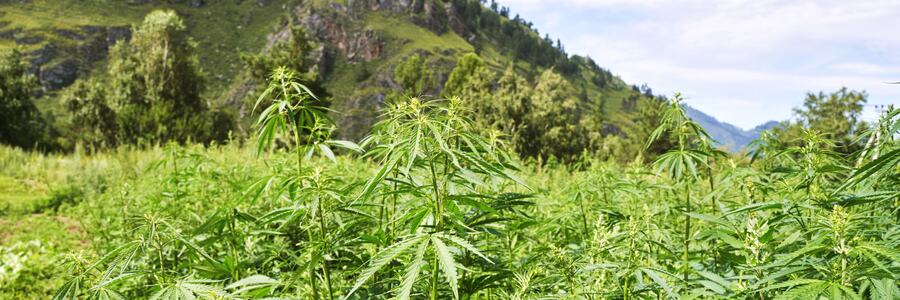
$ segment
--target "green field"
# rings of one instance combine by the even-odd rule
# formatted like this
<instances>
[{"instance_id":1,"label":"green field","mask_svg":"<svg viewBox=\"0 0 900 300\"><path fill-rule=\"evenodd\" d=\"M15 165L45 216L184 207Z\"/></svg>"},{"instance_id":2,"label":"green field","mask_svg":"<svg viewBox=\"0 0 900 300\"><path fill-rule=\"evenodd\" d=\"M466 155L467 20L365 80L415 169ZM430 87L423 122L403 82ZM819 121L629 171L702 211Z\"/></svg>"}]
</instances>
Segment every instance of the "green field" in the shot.
<instances>
[{"instance_id":1,"label":"green field","mask_svg":"<svg viewBox=\"0 0 900 300\"><path fill-rule=\"evenodd\" d=\"M857 166L818 147L814 138L787 156L774 155L751 163L744 157L684 156L675 149L648 165L639 161L631 164L586 160L576 165L537 165L508 158L503 147L466 132L466 121L441 112L442 103L413 101L388 112L389 118L371 134L365 155L349 153L336 156L316 145L311 158L290 148L259 153L251 145L153 147L145 150L124 148L91 154L48 155L1 148L0 199L0 299L47 298L57 289L61 298L83 295L134 298L154 297L245 298L376 298L397 296L401 298L530 299L671 298L798 299L843 298L894 299L898 293L896 274L900 269L897 175L900 152L893 142L881 145L883 156L877 160L862 159Z\"/></svg>"}]
</instances>

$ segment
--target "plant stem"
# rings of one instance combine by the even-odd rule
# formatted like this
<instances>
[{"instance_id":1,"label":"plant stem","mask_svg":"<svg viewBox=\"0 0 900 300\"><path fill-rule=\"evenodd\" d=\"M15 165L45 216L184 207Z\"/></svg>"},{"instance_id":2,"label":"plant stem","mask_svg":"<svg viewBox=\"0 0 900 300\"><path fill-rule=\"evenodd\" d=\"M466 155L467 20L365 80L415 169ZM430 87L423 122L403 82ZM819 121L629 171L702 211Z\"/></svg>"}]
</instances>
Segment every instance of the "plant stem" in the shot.
<instances>
[{"instance_id":1,"label":"plant stem","mask_svg":"<svg viewBox=\"0 0 900 300\"><path fill-rule=\"evenodd\" d=\"M689 184L685 184L685 212L686 210L685 219L684 237L683 268L683 279L686 285L687 285L689 274L689 265L690 249L689 251L690 244L691 218L688 214L692 213L691 204L691 192Z\"/></svg>"},{"instance_id":2,"label":"plant stem","mask_svg":"<svg viewBox=\"0 0 900 300\"><path fill-rule=\"evenodd\" d=\"M333 294L332 285L329 268L327 260L323 253L322 264L323 274L325 278L327 291L329 294L329 299L332 300L334 299ZM324 214L325 214L322 208L321 201L320 199L319 204L319 221L321 234L321 238L324 242L328 243L328 238L326 229L325 225Z\"/></svg>"},{"instance_id":3,"label":"plant stem","mask_svg":"<svg viewBox=\"0 0 900 300\"><path fill-rule=\"evenodd\" d=\"M442 206L439 186L437 182L437 177L434 166L434 159L429 160L429 166L432 177L432 184L433 188L435 205L434 220L434 231L438 233L441 229L442 217ZM431 299L436 300L437 298L438 263L436 254L433 260L431 286Z\"/></svg>"},{"instance_id":4,"label":"plant stem","mask_svg":"<svg viewBox=\"0 0 900 300\"><path fill-rule=\"evenodd\" d=\"M716 201L715 188L715 179L712 173L712 165L709 161L709 159L707 156L707 161L709 165L707 169L707 175L709 182L710 191L711 197L711 215L715 216L718 209ZM717 247L717 240L712 238L712 244L713 266L713 270L716 270L718 266L718 252L716 251Z\"/></svg>"},{"instance_id":5,"label":"plant stem","mask_svg":"<svg viewBox=\"0 0 900 300\"><path fill-rule=\"evenodd\" d=\"M299 135L300 129L299 121L295 119L293 120L294 126L294 137L296 149L297 161L297 176L299 177L302 173L303 161L300 137ZM320 299L317 286L315 272L315 265L311 263L308 268L309 278L309 283L313 291L313 299ZM307 226L307 235L311 242L314 236L312 233L311 229Z\"/></svg>"},{"instance_id":6,"label":"plant stem","mask_svg":"<svg viewBox=\"0 0 900 300\"><path fill-rule=\"evenodd\" d=\"M294 133L294 137L296 149L298 171L298 176L302 174L302 164L303 166L302 159L303 161L302 154L302 150L300 138L299 134L301 127L300 129L299 121L295 119L294 122L295 128Z\"/></svg>"}]
</instances>

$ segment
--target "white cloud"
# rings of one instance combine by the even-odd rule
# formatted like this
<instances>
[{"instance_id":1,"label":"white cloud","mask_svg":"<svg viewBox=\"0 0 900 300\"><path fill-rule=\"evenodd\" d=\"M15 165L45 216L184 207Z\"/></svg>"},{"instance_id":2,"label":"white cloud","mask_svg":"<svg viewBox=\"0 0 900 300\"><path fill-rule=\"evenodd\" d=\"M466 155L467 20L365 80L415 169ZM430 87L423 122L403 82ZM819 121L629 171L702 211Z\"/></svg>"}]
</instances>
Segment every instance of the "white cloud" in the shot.
<instances>
[{"instance_id":1,"label":"white cloud","mask_svg":"<svg viewBox=\"0 0 900 300\"><path fill-rule=\"evenodd\" d=\"M900 74L900 66L887 66L874 64L863 62L846 62L844 63L838 63L831 66L831 68L837 71L846 72L853 74L872 75L881 75L888 76Z\"/></svg>"},{"instance_id":2,"label":"white cloud","mask_svg":"<svg viewBox=\"0 0 900 300\"><path fill-rule=\"evenodd\" d=\"M721 119L746 128L768 120L790 117L791 108L800 105L806 91L834 90L843 86L870 91L870 103L900 103L900 86L885 85L884 81L900 81L900 1L869 0L849 1L830 0L826 1L727 0L723 1L603 0L562 0L552 1L524 0L501 1L501 5L510 5L513 12L533 21L539 30L561 38L568 52L588 55L630 83L648 83L658 93L683 91L691 97L694 106Z\"/></svg>"}]
</instances>

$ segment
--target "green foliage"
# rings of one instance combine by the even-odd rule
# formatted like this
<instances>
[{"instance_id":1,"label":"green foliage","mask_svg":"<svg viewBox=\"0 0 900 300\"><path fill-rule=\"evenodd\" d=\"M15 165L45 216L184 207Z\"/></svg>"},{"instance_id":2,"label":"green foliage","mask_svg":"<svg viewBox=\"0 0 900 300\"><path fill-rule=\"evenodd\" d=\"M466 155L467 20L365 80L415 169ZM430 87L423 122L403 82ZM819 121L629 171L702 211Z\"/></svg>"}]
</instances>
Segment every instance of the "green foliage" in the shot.
<instances>
[{"instance_id":1,"label":"green foliage","mask_svg":"<svg viewBox=\"0 0 900 300\"><path fill-rule=\"evenodd\" d=\"M459 298L459 282L457 276L457 261L447 248L447 244L454 244L490 262L478 249L460 236L477 235L480 224L465 216L470 213L486 218L495 213L483 200L495 197L492 193L498 186L489 179L519 181L510 173L509 156L489 141L477 135L469 120L461 110L465 104L458 98L451 99L445 106L439 101L424 101L413 97L407 102L398 103L387 111L384 120L376 124L373 134L364 140L363 145L372 147L367 154L379 160L377 175L366 182L360 198L364 200L376 198L378 189L388 189L387 193L413 196L410 204L418 208L399 216L395 211L386 220L401 220L412 218L406 227L411 235L402 235L396 232L389 232L388 240L401 239L374 256L350 293L356 290L388 262L409 249L417 249L397 291L399 299L408 299L423 265L425 253L431 251L434 255L431 265L430 299L439 299L438 277L442 273L451 289L454 298ZM400 183L396 185L381 186L387 182Z\"/></svg>"},{"instance_id":2,"label":"green foliage","mask_svg":"<svg viewBox=\"0 0 900 300\"><path fill-rule=\"evenodd\" d=\"M196 132L203 132L203 119L197 116L207 111L207 104L199 97L204 88L204 78L199 68L195 52L196 44L187 35L186 28L181 18L176 15L174 11L155 11L148 14L141 26L135 28L131 41L127 43L119 43L111 49L109 68L110 85L109 90L109 103L117 112L119 136L122 142L133 143L143 140L151 143L171 140L186 141Z\"/></svg>"},{"instance_id":3,"label":"green foliage","mask_svg":"<svg viewBox=\"0 0 900 300\"><path fill-rule=\"evenodd\" d=\"M299 160L302 146L319 141L323 135L333 130L333 124L326 114L327 108L316 105L317 98L310 89L301 83L296 77L294 72L285 67L279 67L273 72L270 83L257 100L254 110L262 103L267 102L272 103L261 112L257 125L259 129L257 150L261 152L269 149L280 132L286 132L293 135L293 141L298 153ZM301 135L305 135L307 139L305 143L300 139Z\"/></svg>"},{"instance_id":4,"label":"green foliage","mask_svg":"<svg viewBox=\"0 0 900 300\"><path fill-rule=\"evenodd\" d=\"M287 40L277 42L268 50L260 54L242 54L241 58L247 66L253 78L261 82L266 81L274 70L279 67L283 67L294 73L297 80L318 96L328 98L321 81L315 55L318 46L308 35L302 26L290 26L290 34Z\"/></svg>"},{"instance_id":5,"label":"green foliage","mask_svg":"<svg viewBox=\"0 0 900 300\"><path fill-rule=\"evenodd\" d=\"M760 147L773 150L753 161L713 151L701 130L685 116L678 96L659 106L659 127L647 136L673 141L651 165L590 161L579 168L527 165L516 172L516 161L491 139L480 136L467 116L464 100L428 101L413 99L392 104L363 145L365 157L305 155L318 139L307 129L296 130L291 121L312 97L285 72L277 72L267 99L288 126L275 132L274 150L266 151L235 145L206 147L176 145L82 155L45 155L0 147L0 178L17 186L41 179L54 190L5 189L11 197L24 200L27 192L53 196L41 214L15 209L0 217L0 255L0 271L18 279L0 286L0 295L14 298L57 297L191 298L362 298L513 299L555 298L876 299L896 298L900 239L897 217L898 178L897 111L890 111L870 126L886 134L867 145L867 154L845 156L826 149L831 142L821 135L807 134L801 146L783 149L760 140ZM361 150L347 142L327 142L318 143ZM301 132L301 144L289 141L294 132Z\"/></svg>"},{"instance_id":6,"label":"green foliage","mask_svg":"<svg viewBox=\"0 0 900 300\"><path fill-rule=\"evenodd\" d=\"M433 71L429 68L427 60L415 53L405 61L395 67L394 76L395 79L402 89L402 90L410 95L415 96L421 95L432 88L434 84L434 76Z\"/></svg>"},{"instance_id":7,"label":"green foliage","mask_svg":"<svg viewBox=\"0 0 900 300\"><path fill-rule=\"evenodd\" d=\"M117 127L116 112L108 104L107 90L101 83L95 80L79 80L61 97L71 115L70 135L79 137L80 140L92 149L105 148L115 146L117 141L116 137Z\"/></svg>"},{"instance_id":8,"label":"green foliage","mask_svg":"<svg viewBox=\"0 0 900 300\"><path fill-rule=\"evenodd\" d=\"M519 136L519 144L527 155L531 156L569 158L579 155L583 149L588 149L586 133L587 128L580 126L583 110L579 101L574 95L574 89L571 84L553 70L549 69L543 72L537 80L537 84L532 91L525 119L524 133Z\"/></svg>"},{"instance_id":9,"label":"green foliage","mask_svg":"<svg viewBox=\"0 0 900 300\"><path fill-rule=\"evenodd\" d=\"M26 148L32 148L41 145L43 137L43 124L40 113L34 103L34 98L39 89L36 78L27 72L28 65L23 59L22 54L16 49L0 52L0 120L0 143Z\"/></svg>"},{"instance_id":10,"label":"green foliage","mask_svg":"<svg viewBox=\"0 0 900 300\"><path fill-rule=\"evenodd\" d=\"M851 154L839 151L837 137L802 129L796 143L787 143L769 135L757 142L753 159L718 152L704 130L686 116L680 95L664 101L631 90L619 93L634 98L634 129L626 129L635 141L623 141L626 154L639 156L632 164L622 165L590 152L611 145L598 134L603 101L590 101L592 91L564 77L562 69L544 69L533 86L511 65L495 83L487 63L470 54L452 71L447 100L400 99L387 103L381 118L361 144L330 139L335 126L301 73L284 66L276 67L257 101L256 146L172 144L85 153L79 148L72 154L39 154L0 146L0 298L197 299L387 299L682 299L894 299L900 292L896 276L900 270L900 144L900 113L892 109L873 124L851 128L851 132L866 137L853 146L864 150ZM190 100L169 95L165 74L177 65L192 66L188 61L158 59L160 48L119 45L117 89L108 89L99 81L84 81L67 97L75 132L88 137L94 147L119 142L92 128L139 124L101 122L112 112L119 121L122 106L145 108L150 116L155 104ZM524 156L578 160L578 164L519 163L490 127L508 131ZM417 88L426 71L423 61L412 58L394 76L407 87ZM180 34L178 22L163 12L147 25L161 41ZM468 17L485 14L481 5L462 7ZM465 25L493 26L495 20L479 17ZM174 47L169 54L191 49ZM149 57L145 63L135 53Z\"/></svg>"},{"instance_id":11,"label":"green foliage","mask_svg":"<svg viewBox=\"0 0 900 300\"><path fill-rule=\"evenodd\" d=\"M191 140L204 142L216 139L222 140L231 123L227 114L210 109L208 104L201 96L205 86L205 79L199 66L195 52L196 44L188 35L183 20L173 11L156 11L149 13L141 26L135 27L133 38L128 42L117 43L111 50L107 77L104 84L95 79L81 80L61 98L71 115L71 134L73 138L94 148L110 147L120 144L151 144L169 141L184 142Z\"/></svg>"},{"instance_id":12,"label":"green foliage","mask_svg":"<svg viewBox=\"0 0 900 300\"><path fill-rule=\"evenodd\" d=\"M515 132L524 126L526 107L529 105L532 92L531 86L528 81L517 73L511 64L503 73L498 80L497 87L493 100L492 114L483 116L487 121L502 132Z\"/></svg>"},{"instance_id":13,"label":"green foliage","mask_svg":"<svg viewBox=\"0 0 900 300\"><path fill-rule=\"evenodd\" d=\"M861 120L862 109L866 102L868 97L866 93L843 88L837 91L827 94L823 92L815 93L808 93L802 108L795 108L794 113L797 117L797 121L777 130L776 134L780 140L796 145L801 137L803 129L811 130L822 134L835 142L834 149L847 154L860 150L856 142L859 138L860 134L866 130L866 123Z\"/></svg>"},{"instance_id":14,"label":"green foliage","mask_svg":"<svg viewBox=\"0 0 900 300\"><path fill-rule=\"evenodd\" d=\"M510 18L508 14L504 16L483 6L483 1L471 0L455 0L451 2L460 14L459 18L468 32L479 31L492 38L484 43L494 43L500 45L505 45L506 52L516 60L531 62L535 65L544 68L555 67L568 75L578 72L578 65L568 57L560 43L556 43L547 36L542 39L531 23L517 16ZM477 48L481 41L475 43Z\"/></svg>"},{"instance_id":15,"label":"green foliage","mask_svg":"<svg viewBox=\"0 0 900 300\"><path fill-rule=\"evenodd\" d=\"M20 28L19 34L28 37L42 37L44 41L23 46L26 52L30 52L48 45L55 49L55 60L77 59L84 68L78 69L92 73L107 64L106 60L92 62L93 58L85 61L85 56L99 58L106 53L98 53L94 45L107 41L105 31L95 36L90 28L118 28L139 24L147 14L157 9L172 9L185 18L190 34L198 43L198 53L202 67L210 77L217 79L208 82L208 97L216 98L235 82L243 69L238 56L242 52L255 52L263 48L273 27L281 22L285 12L284 5L296 4L294 0L269 0L264 2L246 1L204 1L204 5L195 8L196 1L156 1L64 0L52 1L40 0L8 2L3 3L4 13L0 18L0 23L9 24L5 29ZM15 47L14 37L0 39L0 49ZM73 33L85 36L84 40L72 39Z\"/></svg>"},{"instance_id":16,"label":"green foliage","mask_svg":"<svg viewBox=\"0 0 900 300\"><path fill-rule=\"evenodd\" d=\"M460 58L447 80L441 93L442 97L459 97L466 100L465 105L481 133L491 136L506 135L505 139L513 142L515 148L521 156L546 160L552 157L566 161L573 161L586 152L591 152L601 148L602 142L601 128L602 124L590 116L599 117L599 113L592 107L588 106L584 97L580 97L577 89L566 79L552 69L544 70L534 82L538 83L533 88L525 78L517 73L513 65L509 66L495 83L495 75L485 64L478 55L469 53Z\"/></svg>"},{"instance_id":17,"label":"green foliage","mask_svg":"<svg viewBox=\"0 0 900 300\"><path fill-rule=\"evenodd\" d=\"M485 106L484 102L489 101L487 95L489 95L494 76L492 72L488 70L481 58L477 54L469 53L460 58L444 85L441 95L444 98L449 98L453 96L461 97L467 99L472 102L471 106L477 109Z\"/></svg>"}]
</instances>

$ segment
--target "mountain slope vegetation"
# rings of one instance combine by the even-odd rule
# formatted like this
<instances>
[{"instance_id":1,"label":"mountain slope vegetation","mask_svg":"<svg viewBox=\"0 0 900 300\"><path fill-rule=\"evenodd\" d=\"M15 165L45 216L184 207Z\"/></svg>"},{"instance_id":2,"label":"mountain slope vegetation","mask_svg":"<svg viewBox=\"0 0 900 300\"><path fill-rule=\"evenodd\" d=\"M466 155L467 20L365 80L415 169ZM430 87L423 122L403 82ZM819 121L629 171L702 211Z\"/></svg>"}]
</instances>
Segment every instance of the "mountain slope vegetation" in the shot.
<instances>
[{"instance_id":1,"label":"mountain slope vegetation","mask_svg":"<svg viewBox=\"0 0 900 300\"><path fill-rule=\"evenodd\" d=\"M547 69L559 74L565 83L562 93L547 101L573 100L577 107L569 113L576 128L563 131L578 135L587 142L562 150L547 151L531 150L527 156L568 158L599 149L638 149L638 141L649 132L634 120L648 115L641 113L642 102L657 98L647 89L630 86L586 57L567 55L560 43L538 33L530 23L500 7L486 7L477 1L354 1L350 2L304 1L103 1L84 4L76 1L37 1L2 4L7 8L1 16L3 47L18 47L25 52L45 95L36 102L62 132L56 139L66 148L83 141L64 135L68 126L62 102L57 95L65 94L77 80L104 76L109 49L116 43L130 41L133 29L148 11L161 8L172 9L184 19L188 35L197 42L196 52L207 87L201 96L213 107L232 112L236 117L235 137L245 135L250 124L251 105L265 78L257 75L242 57L249 55L267 56L278 44L290 42L297 26L315 46L302 54L312 60L307 66L316 73L305 83L318 82L332 107L341 113L336 116L339 136L348 139L360 139L374 122L378 110L401 89L395 77L397 67L414 56L421 57L431 71L431 85L418 96L437 97L447 94L440 91L459 60L471 52L479 56L488 71L486 89L495 90L501 76L508 69L534 87ZM515 132L509 126L504 134L518 135L524 123ZM617 158L626 159L624 154L613 154Z\"/></svg>"}]
</instances>

